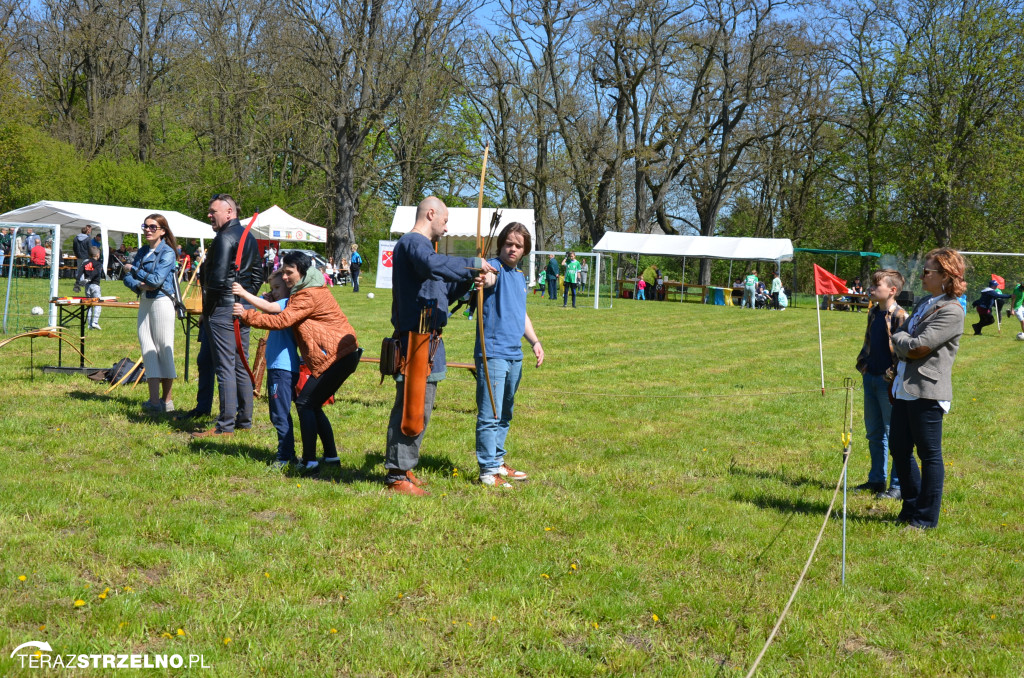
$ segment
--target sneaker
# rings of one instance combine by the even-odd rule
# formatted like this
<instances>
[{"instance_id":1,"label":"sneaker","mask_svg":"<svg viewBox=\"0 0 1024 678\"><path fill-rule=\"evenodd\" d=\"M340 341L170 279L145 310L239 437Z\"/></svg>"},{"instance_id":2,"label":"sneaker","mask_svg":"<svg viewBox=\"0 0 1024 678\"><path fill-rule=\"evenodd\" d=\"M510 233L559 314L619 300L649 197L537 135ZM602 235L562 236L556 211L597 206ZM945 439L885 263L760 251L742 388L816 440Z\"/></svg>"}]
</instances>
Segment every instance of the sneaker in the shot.
<instances>
[{"instance_id":1,"label":"sneaker","mask_svg":"<svg viewBox=\"0 0 1024 678\"><path fill-rule=\"evenodd\" d=\"M101 330L102 329L100 325L98 323L94 323L90 325L90 329L99 330Z\"/></svg>"},{"instance_id":2,"label":"sneaker","mask_svg":"<svg viewBox=\"0 0 1024 678\"><path fill-rule=\"evenodd\" d=\"M307 473L317 472L319 469L319 462L315 460L313 461L301 461L301 460L297 463L297 467L301 470Z\"/></svg>"},{"instance_id":3,"label":"sneaker","mask_svg":"<svg viewBox=\"0 0 1024 678\"><path fill-rule=\"evenodd\" d=\"M886 488L884 483L879 483L865 482L853 488L854 491L869 491L875 493L879 493L884 492Z\"/></svg>"},{"instance_id":4,"label":"sneaker","mask_svg":"<svg viewBox=\"0 0 1024 678\"><path fill-rule=\"evenodd\" d=\"M524 472L514 469L506 464L502 464L498 469L497 473L506 478L512 480L522 481L527 479L528 475Z\"/></svg>"},{"instance_id":5,"label":"sneaker","mask_svg":"<svg viewBox=\"0 0 1024 678\"><path fill-rule=\"evenodd\" d=\"M493 474L480 475L480 481L482 485L504 489L512 489L512 485L501 475L498 473Z\"/></svg>"},{"instance_id":6,"label":"sneaker","mask_svg":"<svg viewBox=\"0 0 1024 678\"><path fill-rule=\"evenodd\" d=\"M166 401L162 403L163 407L163 413L171 413L175 411L175 409L173 401Z\"/></svg>"},{"instance_id":7,"label":"sneaker","mask_svg":"<svg viewBox=\"0 0 1024 678\"><path fill-rule=\"evenodd\" d=\"M152 402L154 401L148 401L142 404L142 409L151 412L163 412L163 403L160 401Z\"/></svg>"},{"instance_id":8,"label":"sneaker","mask_svg":"<svg viewBox=\"0 0 1024 678\"><path fill-rule=\"evenodd\" d=\"M322 463L327 464L340 464L340 458L336 456L332 457L322 457Z\"/></svg>"}]
</instances>

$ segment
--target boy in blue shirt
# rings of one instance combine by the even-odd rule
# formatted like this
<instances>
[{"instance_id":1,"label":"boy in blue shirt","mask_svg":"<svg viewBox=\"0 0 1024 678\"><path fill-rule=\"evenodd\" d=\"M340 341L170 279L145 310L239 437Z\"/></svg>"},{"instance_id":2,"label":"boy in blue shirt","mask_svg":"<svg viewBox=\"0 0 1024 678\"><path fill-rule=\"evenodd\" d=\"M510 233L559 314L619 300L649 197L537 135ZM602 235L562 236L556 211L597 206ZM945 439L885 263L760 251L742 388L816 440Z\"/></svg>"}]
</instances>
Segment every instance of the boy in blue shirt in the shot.
<instances>
[{"instance_id":1,"label":"boy in blue shirt","mask_svg":"<svg viewBox=\"0 0 1024 678\"><path fill-rule=\"evenodd\" d=\"M497 271L487 273L483 304L483 332L487 353L487 365L497 412L492 412L478 333L475 351L478 414L476 429L476 447L481 483L487 486L509 489L508 479L525 480L528 475L505 464L505 443L513 414L514 399L521 379L523 355L521 342L524 336L532 347L538 368L544 361L544 352L526 310L526 278L516 267L521 258L531 251L531 236L522 223L512 222L503 229L497 239L499 258L488 261Z\"/></svg>"},{"instance_id":2,"label":"boy in blue shirt","mask_svg":"<svg viewBox=\"0 0 1024 678\"><path fill-rule=\"evenodd\" d=\"M280 466L297 463L294 442L294 428L291 413L291 407L299 376L299 359L296 343L291 329L268 331L265 352L267 371L267 388L270 419L278 433L278 444L275 465ZM233 286L233 292L259 310L266 313L279 313L287 307L289 292L283 278L283 269L273 272L269 280L270 292L262 297L252 295L236 282Z\"/></svg>"}]
</instances>

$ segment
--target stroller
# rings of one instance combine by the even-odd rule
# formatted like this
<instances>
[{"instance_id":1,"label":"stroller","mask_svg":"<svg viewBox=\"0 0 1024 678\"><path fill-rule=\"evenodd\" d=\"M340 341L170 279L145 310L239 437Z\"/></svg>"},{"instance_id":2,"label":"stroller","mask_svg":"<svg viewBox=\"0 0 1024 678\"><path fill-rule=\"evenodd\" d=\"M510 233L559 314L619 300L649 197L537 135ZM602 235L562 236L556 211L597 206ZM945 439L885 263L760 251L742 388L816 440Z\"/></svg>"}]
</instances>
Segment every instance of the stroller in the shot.
<instances>
[{"instance_id":1,"label":"stroller","mask_svg":"<svg viewBox=\"0 0 1024 678\"><path fill-rule=\"evenodd\" d=\"M111 280L119 280L123 278L125 274L124 266L129 263L125 257L120 253L116 251L112 251L110 254L110 269L107 278Z\"/></svg>"}]
</instances>

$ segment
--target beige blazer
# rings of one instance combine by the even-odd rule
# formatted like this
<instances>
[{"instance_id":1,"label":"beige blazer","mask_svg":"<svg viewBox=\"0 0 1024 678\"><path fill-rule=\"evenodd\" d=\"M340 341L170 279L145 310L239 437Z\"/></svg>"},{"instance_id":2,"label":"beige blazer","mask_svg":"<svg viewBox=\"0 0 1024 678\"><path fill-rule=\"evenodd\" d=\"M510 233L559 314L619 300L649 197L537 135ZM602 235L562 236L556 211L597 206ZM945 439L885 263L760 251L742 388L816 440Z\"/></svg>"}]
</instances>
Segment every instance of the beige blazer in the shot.
<instances>
[{"instance_id":1,"label":"beige blazer","mask_svg":"<svg viewBox=\"0 0 1024 678\"><path fill-rule=\"evenodd\" d=\"M944 295L925 314L918 322L912 334L907 331L911 314L908 319L892 336L893 349L899 359L906 363L903 388L912 396L940 401L952 401L951 372L964 326L965 313L958 300ZM924 346L931 350L926 355L918 358ZM915 312L923 304L925 300L915 306Z\"/></svg>"}]
</instances>

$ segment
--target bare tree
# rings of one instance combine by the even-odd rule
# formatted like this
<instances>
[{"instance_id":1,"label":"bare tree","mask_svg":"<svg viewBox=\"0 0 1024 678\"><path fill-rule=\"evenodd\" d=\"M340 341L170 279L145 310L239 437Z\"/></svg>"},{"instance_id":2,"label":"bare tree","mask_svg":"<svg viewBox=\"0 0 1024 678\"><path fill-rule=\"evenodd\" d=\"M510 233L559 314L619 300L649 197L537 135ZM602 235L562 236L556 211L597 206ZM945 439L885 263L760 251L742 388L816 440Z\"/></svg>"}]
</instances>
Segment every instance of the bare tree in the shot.
<instances>
[{"instance_id":1,"label":"bare tree","mask_svg":"<svg viewBox=\"0 0 1024 678\"><path fill-rule=\"evenodd\" d=\"M450 4L445 0L366 0L362 2L302 0L285 9L285 48L277 54L282 66L278 73L303 115L300 123L314 144L295 152L323 173L334 222L328 246L337 261L347 257L354 238L354 227L360 191L356 173L370 135L382 129L400 96L409 91L423 62L438 62L469 11L467 4Z\"/></svg>"}]
</instances>

